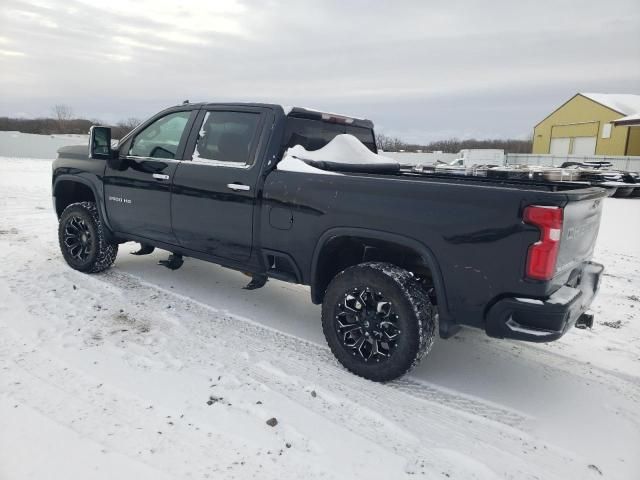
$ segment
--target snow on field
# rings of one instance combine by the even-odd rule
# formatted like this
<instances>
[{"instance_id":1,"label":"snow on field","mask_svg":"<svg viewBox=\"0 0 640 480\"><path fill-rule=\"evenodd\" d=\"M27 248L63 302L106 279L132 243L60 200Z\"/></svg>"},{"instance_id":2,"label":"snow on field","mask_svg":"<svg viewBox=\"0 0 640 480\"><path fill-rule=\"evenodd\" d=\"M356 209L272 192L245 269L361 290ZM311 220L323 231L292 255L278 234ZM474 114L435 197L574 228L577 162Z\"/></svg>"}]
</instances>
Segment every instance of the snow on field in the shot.
<instances>
[{"instance_id":1,"label":"snow on field","mask_svg":"<svg viewBox=\"0 0 640 480\"><path fill-rule=\"evenodd\" d=\"M231 478L359 478L378 479L429 478L488 479L639 479L640 411L640 200L607 199L596 257L608 268L595 306L596 323L592 331L573 330L556 343L537 345L490 339L480 331L466 330L450 340L437 342L432 352L410 376L386 385L372 383L345 372L332 357L322 338L319 307L310 304L308 289L275 281L255 292L242 291L246 276L189 258L182 269L172 272L155 265L164 252L145 257L130 256L133 245L122 245L114 268L102 274L87 276L67 268L57 248L56 221L50 201L50 161L0 157L0 478L128 479Z\"/></svg>"},{"instance_id":2,"label":"snow on field","mask_svg":"<svg viewBox=\"0 0 640 480\"><path fill-rule=\"evenodd\" d=\"M0 131L0 157L11 157L16 156L21 157L44 158L50 158L55 157L58 148L69 145L86 144L88 141L88 135L70 134L55 134L49 135L31 134L13 131Z\"/></svg>"}]
</instances>

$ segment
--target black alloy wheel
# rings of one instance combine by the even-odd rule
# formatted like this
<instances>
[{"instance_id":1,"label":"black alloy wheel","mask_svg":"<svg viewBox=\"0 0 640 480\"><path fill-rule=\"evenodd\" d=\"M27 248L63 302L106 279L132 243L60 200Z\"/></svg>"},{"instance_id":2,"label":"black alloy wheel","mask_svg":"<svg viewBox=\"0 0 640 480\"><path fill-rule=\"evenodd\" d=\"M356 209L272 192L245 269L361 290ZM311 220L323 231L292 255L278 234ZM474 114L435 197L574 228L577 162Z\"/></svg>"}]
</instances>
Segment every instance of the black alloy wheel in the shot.
<instances>
[{"instance_id":1,"label":"black alloy wheel","mask_svg":"<svg viewBox=\"0 0 640 480\"><path fill-rule=\"evenodd\" d=\"M94 273L102 271L110 267L115 261L118 250L118 244L108 241L102 222L95 202L85 202L72 203L66 207L60 217L58 231L59 244L63 256L68 265L77 270L89 273Z\"/></svg>"},{"instance_id":2,"label":"black alloy wheel","mask_svg":"<svg viewBox=\"0 0 640 480\"><path fill-rule=\"evenodd\" d=\"M382 292L377 291L369 286L354 287L345 293L335 306L334 312L335 328L343 348L350 354L360 361L366 362L384 362L392 356L402 331L398 325L398 316L391 301L384 296Z\"/></svg>"},{"instance_id":3,"label":"black alloy wheel","mask_svg":"<svg viewBox=\"0 0 640 480\"><path fill-rule=\"evenodd\" d=\"M351 372L370 380L383 382L392 380L403 375L416 365L422 357L428 353L438 333L438 315L426 289L414 274L393 264L381 262L368 262L348 267L336 275L327 288L323 299L322 314L323 331L330 349L340 363Z\"/></svg>"},{"instance_id":4,"label":"black alloy wheel","mask_svg":"<svg viewBox=\"0 0 640 480\"><path fill-rule=\"evenodd\" d=\"M70 257L82 263L86 262L95 249L95 244L92 233L84 219L79 216L75 215L67 218L63 228L63 243Z\"/></svg>"}]
</instances>

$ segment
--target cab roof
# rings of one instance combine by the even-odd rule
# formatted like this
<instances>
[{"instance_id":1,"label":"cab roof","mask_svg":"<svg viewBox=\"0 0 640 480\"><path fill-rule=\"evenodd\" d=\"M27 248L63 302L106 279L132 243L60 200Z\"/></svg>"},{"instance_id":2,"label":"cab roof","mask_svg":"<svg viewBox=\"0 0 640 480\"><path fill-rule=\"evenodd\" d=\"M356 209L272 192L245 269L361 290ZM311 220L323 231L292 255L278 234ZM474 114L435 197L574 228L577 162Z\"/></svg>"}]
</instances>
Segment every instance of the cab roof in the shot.
<instances>
[{"instance_id":1,"label":"cab roof","mask_svg":"<svg viewBox=\"0 0 640 480\"><path fill-rule=\"evenodd\" d=\"M373 128L374 124L371 120L340 114L303 107L298 107L284 106L279 104L244 102L202 102L194 103L187 102L170 108L177 108L187 106L198 108L217 107L258 107L267 108L281 112L284 116L314 120L326 121L330 123L343 123L366 128Z\"/></svg>"}]
</instances>

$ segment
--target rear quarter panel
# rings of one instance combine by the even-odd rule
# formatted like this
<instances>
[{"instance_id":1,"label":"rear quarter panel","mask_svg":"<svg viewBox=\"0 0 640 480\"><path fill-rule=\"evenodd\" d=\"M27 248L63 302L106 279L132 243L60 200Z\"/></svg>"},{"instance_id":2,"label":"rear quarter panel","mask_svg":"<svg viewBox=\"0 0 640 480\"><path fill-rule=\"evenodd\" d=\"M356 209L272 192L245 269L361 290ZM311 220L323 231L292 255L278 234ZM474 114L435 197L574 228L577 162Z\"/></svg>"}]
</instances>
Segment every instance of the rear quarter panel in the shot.
<instances>
[{"instance_id":1,"label":"rear quarter panel","mask_svg":"<svg viewBox=\"0 0 640 480\"><path fill-rule=\"evenodd\" d=\"M419 242L433 253L440 269L447 298L446 305L440 305L460 323L481 326L485 309L490 302L504 295L513 294L544 297L556 287L552 282L538 282L525 279L524 274L527 248L539 238L538 228L522 223L522 209L529 204L564 206L568 199L565 193L529 190L496 186L434 182L417 179L390 177L383 178L365 175L336 175L314 174L274 170L265 181L260 237L264 247L289 253L302 271L305 283L311 283L313 253L319 238L328 230L337 227L354 227L398 234ZM270 225L270 216L273 209L289 211L293 220L288 231Z\"/></svg>"}]
</instances>

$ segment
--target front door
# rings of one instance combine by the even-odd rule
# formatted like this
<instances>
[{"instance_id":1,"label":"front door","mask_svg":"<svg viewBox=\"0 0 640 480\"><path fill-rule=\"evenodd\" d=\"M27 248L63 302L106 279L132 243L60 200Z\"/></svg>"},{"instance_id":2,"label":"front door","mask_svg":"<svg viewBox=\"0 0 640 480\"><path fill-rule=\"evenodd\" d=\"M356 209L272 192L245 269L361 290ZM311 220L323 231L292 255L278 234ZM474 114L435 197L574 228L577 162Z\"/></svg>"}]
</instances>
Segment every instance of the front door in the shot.
<instances>
[{"instance_id":1,"label":"front door","mask_svg":"<svg viewBox=\"0 0 640 480\"><path fill-rule=\"evenodd\" d=\"M115 169L108 166L105 172L104 184L107 216L111 227L114 231L126 233L154 240L175 244L176 241L171 229L171 182L184 149L191 115L195 116L197 112L186 110L171 112L154 120L121 146L119 153L122 165L121 169Z\"/></svg>"},{"instance_id":2,"label":"front door","mask_svg":"<svg viewBox=\"0 0 640 480\"><path fill-rule=\"evenodd\" d=\"M174 233L182 246L218 257L241 261L247 260L251 253L253 230L253 220L257 181L260 170L258 144L266 144L266 139L259 141L268 112L256 107L218 107L201 111L194 127L189 149L193 152L191 158L180 163L174 175L172 199L172 225Z\"/></svg>"}]
</instances>

